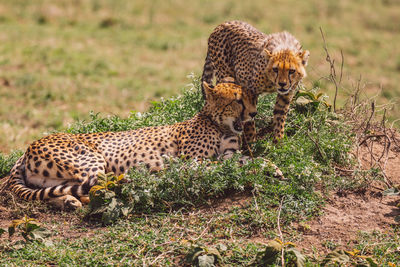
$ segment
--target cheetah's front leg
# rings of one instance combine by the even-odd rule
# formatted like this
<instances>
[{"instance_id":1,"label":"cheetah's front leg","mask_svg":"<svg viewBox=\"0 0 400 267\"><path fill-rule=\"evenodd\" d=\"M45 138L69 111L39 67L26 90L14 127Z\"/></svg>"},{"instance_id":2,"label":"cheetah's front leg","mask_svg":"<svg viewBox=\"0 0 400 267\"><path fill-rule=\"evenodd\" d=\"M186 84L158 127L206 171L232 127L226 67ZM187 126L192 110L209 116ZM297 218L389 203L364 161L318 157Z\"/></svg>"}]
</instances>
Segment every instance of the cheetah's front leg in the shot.
<instances>
[{"instance_id":1,"label":"cheetah's front leg","mask_svg":"<svg viewBox=\"0 0 400 267\"><path fill-rule=\"evenodd\" d=\"M295 90L291 90L288 94L284 95L278 94L277 96L276 103L274 107L273 116L273 132L274 142L276 142L282 139L284 135L284 129L288 111L290 106L290 104L295 93Z\"/></svg>"},{"instance_id":2,"label":"cheetah's front leg","mask_svg":"<svg viewBox=\"0 0 400 267\"><path fill-rule=\"evenodd\" d=\"M256 129L255 122L253 119L252 121L248 121L244 123L244 129L241 140L242 142L242 149L245 150L249 149L249 144L250 144L256 141Z\"/></svg>"}]
</instances>

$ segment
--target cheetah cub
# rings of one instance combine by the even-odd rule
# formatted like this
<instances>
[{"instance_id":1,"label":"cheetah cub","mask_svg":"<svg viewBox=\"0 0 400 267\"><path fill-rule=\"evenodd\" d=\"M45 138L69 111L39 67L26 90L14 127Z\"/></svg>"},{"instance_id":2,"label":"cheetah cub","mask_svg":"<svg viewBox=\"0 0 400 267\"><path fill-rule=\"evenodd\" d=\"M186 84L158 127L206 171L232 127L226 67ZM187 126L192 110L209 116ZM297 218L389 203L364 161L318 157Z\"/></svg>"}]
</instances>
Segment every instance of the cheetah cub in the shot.
<instances>
[{"instance_id":1,"label":"cheetah cub","mask_svg":"<svg viewBox=\"0 0 400 267\"><path fill-rule=\"evenodd\" d=\"M91 187L96 184L98 173L104 173L113 172L117 175L127 172L129 168L136 166L141 163L146 165L150 170L156 171L164 168L162 155L177 156L184 155L191 158L205 158L219 156L228 159L239 147L239 140L238 135L243 131L243 122L250 118L245 117L248 100L242 93L241 86L228 82L224 82L213 87L204 82L204 92L207 98L204 106L200 112L189 120L172 125L142 128L135 130L119 132L107 132L84 134L72 134L64 133L52 134L32 143L12 169L6 186L18 196L26 200L45 200L62 209L67 208L77 208L88 202L88 193Z\"/></svg>"},{"instance_id":2,"label":"cheetah cub","mask_svg":"<svg viewBox=\"0 0 400 267\"><path fill-rule=\"evenodd\" d=\"M252 104L256 105L259 94L277 92L276 103L273 112L273 137L276 142L284 137L284 128L287 115L293 97L299 84L306 75L306 67L309 56L309 51L303 49L299 41L290 33L284 32L265 34L246 22L238 21L228 21L217 26L211 34L208 40L208 47L202 77L202 81L210 83L215 76L217 83L225 77L229 76L234 78L238 84L242 86L244 92L251 97ZM256 133L254 121L250 121L244 124L244 143L254 142L256 138ZM255 117L257 112L252 110L249 116Z\"/></svg>"}]
</instances>

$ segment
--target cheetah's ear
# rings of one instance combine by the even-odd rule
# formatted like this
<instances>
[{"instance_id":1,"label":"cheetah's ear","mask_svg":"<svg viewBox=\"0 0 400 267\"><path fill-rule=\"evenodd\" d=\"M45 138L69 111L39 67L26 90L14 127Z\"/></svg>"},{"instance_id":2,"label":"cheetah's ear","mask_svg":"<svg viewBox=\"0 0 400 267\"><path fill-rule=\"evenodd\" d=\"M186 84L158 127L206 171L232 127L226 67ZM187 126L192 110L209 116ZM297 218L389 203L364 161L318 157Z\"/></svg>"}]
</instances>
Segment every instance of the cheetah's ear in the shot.
<instances>
[{"instance_id":1,"label":"cheetah's ear","mask_svg":"<svg viewBox=\"0 0 400 267\"><path fill-rule=\"evenodd\" d=\"M306 66L307 65L310 53L308 50L303 50L305 51L298 52L298 55L299 57L302 61L303 66Z\"/></svg>"},{"instance_id":2,"label":"cheetah's ear","mask_svg":"<svg viewBox=\"0 0 400 267\"><path fill-rule=\"evenodd\" d=\"M229 76L224 78L220 81L223 83L234 83L235 85L235 79L232 77Z\"/></svg>"},{"instance_id":3,"label":"cheetah's ear","mask_svg":"<svg viewBox=\"0 0 400 267\"><path fill-rule=\"evenodd\" d=\"M203 81L203 85L204 91L206 96L211 95L214 93L214 90L207 82Z\"/></svg>"}]
</instances>

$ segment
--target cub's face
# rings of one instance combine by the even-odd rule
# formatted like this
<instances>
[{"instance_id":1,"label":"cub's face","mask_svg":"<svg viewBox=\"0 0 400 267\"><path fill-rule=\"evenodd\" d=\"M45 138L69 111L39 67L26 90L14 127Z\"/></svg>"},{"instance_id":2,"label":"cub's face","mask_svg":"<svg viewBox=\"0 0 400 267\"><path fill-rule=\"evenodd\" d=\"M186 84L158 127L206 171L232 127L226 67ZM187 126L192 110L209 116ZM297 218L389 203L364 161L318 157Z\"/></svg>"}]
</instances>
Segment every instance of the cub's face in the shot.
<instances>
[{"instance_id":1,"label":"cub's face","mask_svg":"<svg viewBox=\"0 0 400 267\"><path fill-rule=\"evenodd\" d=\"M243 121L247 119L245 109L245 105L243 99L242 90L240 86L233 83L227 83L223 82L218 84L214 87L209 86L206 82L202 82L204 87L206 96L206 103L207 113L211 116L212 120L216 123L222 128L236 134L240 134L243 130Z\"/></svg>"},{"instance_id":2,"label":"cub's face","mask_svg":"<svg viewBox=\"0 0 400 267\"><path fill-rule=\"evenodd\" d=\"M267 54L268 62L266 72L267 78L274 83L278 93L283 95L288 94L291 90L295 90L296 85L306 76L305 65L306 67L309 56L309 51L305 50L297 53L290 50L284 50L273 53L265 49L265 53Z\"/></svg>"}]
</instances>

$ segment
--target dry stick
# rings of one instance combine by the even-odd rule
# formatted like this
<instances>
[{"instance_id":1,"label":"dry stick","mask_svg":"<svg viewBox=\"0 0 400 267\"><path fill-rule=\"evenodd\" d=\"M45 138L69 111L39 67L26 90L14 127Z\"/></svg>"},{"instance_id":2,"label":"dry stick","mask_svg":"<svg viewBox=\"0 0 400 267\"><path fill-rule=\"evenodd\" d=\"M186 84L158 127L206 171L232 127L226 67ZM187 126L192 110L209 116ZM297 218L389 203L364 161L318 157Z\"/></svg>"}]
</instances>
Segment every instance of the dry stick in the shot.
<instances>
[{"instance_id":1,"label":"dry stick","mask_svg":"<svg viewBox=\"0 0 400 267\"><path fill-rule=\"evenodd\" d=\"M375 137L384 137L387 135L383 134L375 134L373 135L369 135L364 138L360 143L359 141L359 145L361 145L367 141L369 139Z\"/></svg>"},{"instance_id":2,"label":"dry stick","mask_svg":"<svg viewBox=\"0 0 400 267\"><path fill-rule=\"evenodd\" d=\"M364 130L364 132L365 134L368 130L370 126L370 122L374 114L375 110L375 101L371 102L371 114L367 122L367 124Z\"/></svg>"},{"instance_id":3,"label":"dry stick","mask_svg":"<svg viewBox=\"0 0 400 267\"><path fill-rule=\"evenodd\" d=\"M357 81L357 85L356 90L354 96L354 104L352 110L353 113L355 108L356 108L356 104L357 104L360 91L361 87L361 73L360 76L358 80Z\"/></svg>"},{"instance_id":4,"label":"dry stick","mask_svg":"<svg viewBox=\"0 0 400 267\"><path fill-rule=\"evenodd\" d=\"M393 186L393 182L386 174L384 169L381 165L375 158L373 154L373 142L371 142L371 149L368 144L367 142L366 144L371 156L371 166L373 166L375 162L376 163L381 171L384 177L384 181L385 183L389 188Z\"/></svg>"},{"instance_id":5,"label":"dry stick","mask_svg":"<svg viewBox=\"0 0 400 267\"><path fill-rule=\"evenodd\" d=\"M334 112L336 112L336 102L338 90L342 79L343 68L344 64L344 58L342 50L341 51L341 64L340 77L339 82L337 81L336 76L336 71L334 63L335 63L335 60L331 58L327 48L327 45L326 40L322 29L320 26L320 30L324 45L323 46L324 49L326 54L326 61L329 63L330 67L330 80L334 83L335 87L335 93L333 107L334 105Z\"/></svg>"},{"instance_id":6,"label":"dry stick","mask_svg":"<svg viewBox=\"0 0 400 267\"><path fill-rule=\"evenodd\" d=\"M279 236L280 236L280 239L282 242L284 244L284 241L282 232L280 226L280 216L283 204L284 198L285 197L282 197L278 210L277 224ZM284 245L283 246L282 244L281 255L281 261L282 267L286 266L285 265L284 256Z\"/></svg>"},{"instance_id":7,"label":"dry stick","mask_svg":"<svg viewBox=\"0 0 400 267\"><path fill-rule=\"evenodd\" d=\"M387 131L385 123L386 121L386 110L385 108L382 121L382 125L384 130L384 134L386 135L385 143L386 153L385 159L383 167L384 171L386 168L386 166L388 161L389 155L391 144L391 140L387 134ZM386 148L386 138L388 142Z\"/></svg>"},{"instance_id":8,"label":"dry stick","mask_svg":"<svg viewBox=\"0 0 400 267\"><path fill-rule=\"evenodd\" d=\"M315 145L317 147L318 151L321 156L323 160L327 161L326 156L326 154L322 152L322 151L317 141L314 140L309 133L309 131L306 132L306 133L311 140Z\"/></svg>"}]
</instances>

